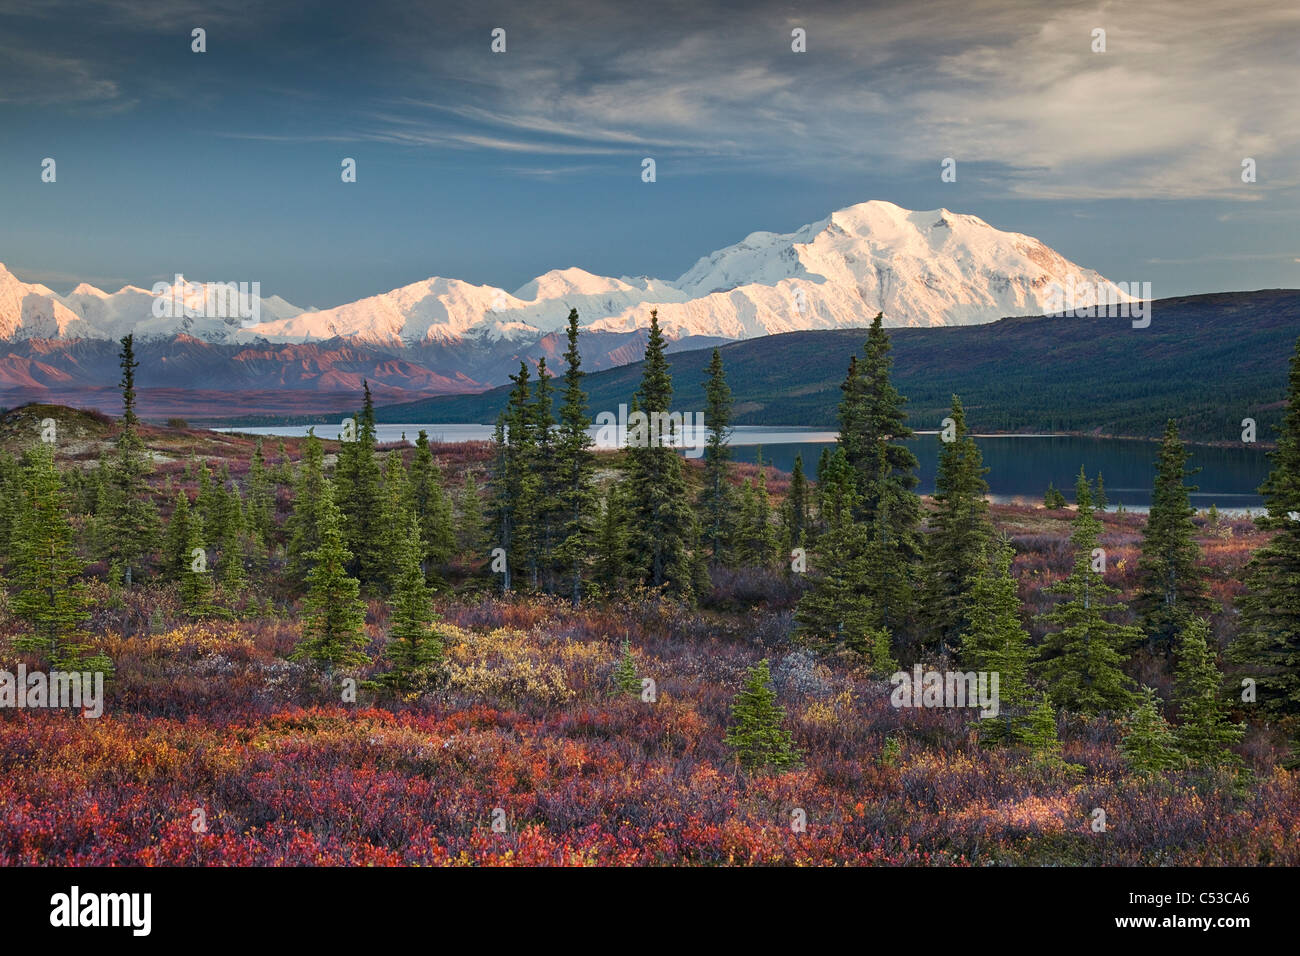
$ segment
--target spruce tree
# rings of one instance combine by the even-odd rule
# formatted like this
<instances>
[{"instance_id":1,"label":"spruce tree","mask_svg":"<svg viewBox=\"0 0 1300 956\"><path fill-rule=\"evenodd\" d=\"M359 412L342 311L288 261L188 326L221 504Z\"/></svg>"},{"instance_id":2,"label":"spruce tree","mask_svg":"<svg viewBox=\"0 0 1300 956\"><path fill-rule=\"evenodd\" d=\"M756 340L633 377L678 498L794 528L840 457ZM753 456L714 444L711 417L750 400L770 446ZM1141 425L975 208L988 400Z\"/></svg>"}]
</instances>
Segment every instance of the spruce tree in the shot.
<instances>
[{"instance_id":1,"label":"spruce tree","mask_svg":"<svg viewBox=\"0 0 1300 956\"><path fill-rule=\"evenodd\" d=\"M1275 450L1270 453L1271 472L1261 489L1268 513L1256 520L1259 527L1275 531L1270 541L1254 553L1245 571L1246 592L1239 601L1241 631L1232 648L1232 660L1242 668L1242 675L1256 680L1260 707L1270 718L1300 717L1300 339L1290 365L1288 401Z\"/></svg>"},{"instance_id":2,"label":"spruce tree","mask_svg":"<svg viewBox=\"0 0 1300 956\"><path fill-rule=\"evenodd\" d=\"M775 560L779 547L776 529L772 526L770 501L766 485L766 472L760 448L757 455L758 476L753 483L747 478L742 487L740 508L736 531L736 557L743 563L767 567Z\"/></svg>"},{"instance_id":3,"label":"spruce tree","mask_svg":"<svg viewBox=\"0 0 1300 956\"><path fill-rule=\"evenodd\" d=\"M392 590L403 569L391 559L405 546L409 520L412 516L410 483L401 454L397 449L391 449L384 458L381 491L381 527L383 531L383 550L387 559L383 568L382 578L385 590Z\"/></svg>"},{"instance_id":4,"label":"spruce tree","mask_svg":"<svg viewBox=\"0 0 1300 956\"><path fill-rule=\"evenodd\" d=\"M853 359L842 390L839 443L857 477L858 517L866 523L870 544L871 600L877 609L877 626L886 628L897 639L913 630L917 566L921 555L919 533L922 506L916 492L918 463L915 455L903 442L914 435L906 423L905 399L891 383L891 345L879 312L871 324L861 363Z\"/></svg>"},{"instance_id":5,"label":"spruce tree","mask_svg":"<svg viewBox=\"0 0 1300 956\"><path fill-rule=\"evenodd\" d=\"M1195 542L1194 510L1190 505L1189 493L1196 489L1185 484L1187 453L1179 438L1176 422L1169 420L1160 446L1150 510L1148 515L1139 563L1139 584L1131 605L1140 615L1143 628L1153 649L1170 650L1175 638L1193 617L1210 614L1213 608L1206 595L1203 572L1198 566L1199 550Z\"/></svg>"},{"instance_id":6,"label":"spruce tree","mask_svg":"<svg viewBox=\"0 0 1300 956\"><path fill-rule=\"evenodd\" d=\"M432 453L427 432L422 428L418 434L410 472L408 504L419 522L422 545L420 560L427 579L438 580L449 563L456 548L456 537L451 502L444 488L443 473Z\"/></svg>"},{"instance_id":7,"label":"spruce tree","mask_svg":"<svg viewBox=\"0 0 1300 956\"><path fill-rule=\"evenodd\" d=\"M1160 711L1159 702L1152 688L1143 686L1136 707L1130 712L1124 722L1120 750L1131 771L1141 776L1151 776L1182 767L1185 761L1176 747L1174 733Z\"/></svg>"},{"instance_id":8,"label":"spruce tree","mask_svg":"<svg viewBox=\"0 0 1300 956\"><path fill-rule=\"evenodd\" d=\"M918 571L911 559L903 557L912 553L911 545L899 546L898 535L904 533L894 518L895 513L908 513L915 495L892 480L885 469L885 445L877 444L874 449L877 459L876 477L873 481L873 495L876 502L874 513L863 527L867 540L865 554L864 575L861 586L862 594L872 608L873 626L885 629L900 642L913 626ZM819 542L819 550L831 553L825 545Z\"/></svg>"},{"instance_id":9,"label":"spruce tree","mask_svg":"<svg viewBox=\"0 0 1300 956\"><path fill-rule=\"evenodd\" d=\"M310 428L303 446L303 453L294 478L294 490L293 507L286 523L287 543L287 576L300 585L305 585L313 563L313 555L320 546L319 531L321 521L320 510L326 479L324 473L322 443L315 435Z\"/></svg>"},{"instance_id":10,"label":"spruce tree","mask_svg":"<svg viewBox=\"0 0 1300 956\"><path fill-rule=\"evenodd\" d=\"M1104 480L1100 470L1097 475L1095 489L1093 495L1093 502L1096 509L1100 512L1105 512L1109 505L1108 499L1105 491Z\"/></svg>"},{"instance_id":11,"label":"spruce tree","mask_svg":"<svg viewBox=\"0 0 1300 956\"><path fill-rule=\"evenodd\" d=\"M555 591L555 563L554 552L560 537L560 526L563 520L557 486L556 473L557 458L552 379L544 357L539 358L530 411L533 443L531 449L529 470L536 483L532 514L533 533L529 558L532 586L549 594Z\"/></svg>"},{"instance_id":12,"label":"spruce tree","mask_svg":"<svg viewBox=\"0 0 1300 956\"><path fill-rule=\"evenodd\" d=\"M385 581L386 564L380 465L376 455L376 431L373 401L367 382L363 381L363 408L355 420L355 440L344 440L341 444L336 472L336 503L342 513L346 548L352 555L350 570L365 586L382 585Z\"/></svg>"},{"instance_id":13,"label":"spruce tree","mask_svg":"<svg viewBox=\"0 0 1300 956\"><path fill-rule=\"evenodd\" d=\"M212 574L209 564L203 519L199 513L193 512L187 525L186 551L180 569L180 596L183 610L188 617L199 619L210 617L214 612Z\"/></svg>"},{"instance_id":14,"label":"spruce tree","mask_svg":"<svg viewBox=\"0 0 1300 956\"><path fill-rule=\"evenodd\" d=\"M1131 681L1121 669L1125 659L1123 649L1141 637L1139 628L1115 623L1110 619L1123 608L1112 600L1119 591L1105 583L1102 573L1093 569L1101 524L1092 511L1087 478L1081 470L1077 483L1077 512L1072 524L1071 542L1075 549L1074 568L1065 580L1047 590L1066 598L1039 618L1055 629L1045 635L1042 649L1042 673L1054 702L1060 707L1088 714L1127 709L1132 700Z\"/></svg>"},{"instance_id":15,"label":"spruce tree","mask_svg":"<svg viewBox=\"0 0 1300 956\"><path fill-rule=\"evenodd\" d=\"M1059 491L1055 488L1054 483L1050 482L1044 496L1044 507L1049 510L1057 510L1065 506L1065 502L1064 498Z\"/></svg>"},{"instance_id":16,"label":"spruce tree","mask_svg":"<svg viewBox=\"0 0 1300 956\"><path fill-rule=\"evenodd\" d=\"M136 412L135 371L139 363L135 360L132 334L122 338L119 364L122 369L123 418L116 442L116 454L106 484L106 500L101 522L103 555L111 564L121 568L127 585L132 584L135 570L142 570L157 544L160 527L158 512L150 496L146 478L152 471L152 460L139 433L139 420Z\"/></svg>"},{"instance_id":17,"label":"spruce tree","mask_svg":"<svg viewBox=\"0 0 1300 956\"><path fill-rule=\"evenodd\" d=\"M84 567L76 553L66 499L50 445L42 443L28 451L13 516L13 583L17 590L10 602L12 612L26 627L14 641L15 648L37 654L53 669L81 669L87 665L87 633L84 626L89 617L89 601L81 575ZM107 659L98 654L90 658L89 669L106 670Z\"/></svg>"},{"instance_id":18,"label":"spruce tree","mask_svg":"<svg viewBox=\"0 0 1300 956\"><path fill-rule=\"evenodd\" d=\"M613 481L608 484L601 504L595 542L595 564L593 579L607 595L612 595L624 588L629 573L627 515L624 492L621 482Z\"/></svg>"},{"instance_id":19,"label":"spruce tree","mask_svg":"<svg viewBox=\"0 0 1300 956\"><path fill-rule=\"evenodd\" d=\"M275 528L275 487L266 465L263 447L263 441L260 437L257 441L251 458L247 481L247 525L249 530L265 538L269 538Z\"/></svg>"},{"instance_id":20,"label":"spruce tree","mask_svg":"<svg viewBox=\"0 0 1300 956\"><path fill-rule=\"evenodd\" d=\"M874 434L871 427L870 410L867 406L866 382L856 354L851 355L845 379L841 385L841 400L838 407L839 431L838 447L843 450L850 465L858 475L860 483L868 479L875 464L870 445Z\"/></svg>"},{"instance_id":21,"label":"spruce tree","mask_svg":"<svg viewBox=\"0 0 1300 956\"><path fill-rule=\"evenodd\" d=\"M865 653L879 623L877 607L873 606L868 587L868 542L866 530L854 517L859 500L856 488L856 476L843 449L839 448L832 457L819 486L823 499L823 515L827 528L820 537L809 584L796 609L796 632L805 640L814 644L839 645Z\"/></svg>"},{"instance_id":22,"label":"spruce tree","mask_svg":"<svg viewBox=\"0 0 1300 956\"><path fill-rule=\"evenodd\" d=\"M389 670L379 681L403 694L417 684L421 670L441 659L443 649L441 639L433 627L436 617L420 560L425 546L415 514L408 513L403 530L392 556L397 572L390 601L391 615L389 642L385 654L392 666Z\"/></svg>"},{"instance_id":23,"label":"spruce tree","mask_svg":"<svg viewBox=\"0 0 1300 956\"><path fill-rule=\"evenodd\" d=\"M313 565L307 576L308 590L304 599L302 637L292 656L296 659L305 659L322 666L331 676L336 668L348 668L364 664L367 658L364 652L367 642L365 628L366 604L359 599L360 583L346 572L351 556L344 543L341 513L334 501L334 486L327 480L321 490L317 536L320 544L311 557Z\"/></svg>"},{"instance_id":24,"label":"spruce tree","mask_svg":"<svg viewBox=\"0 0 1300 956\"><path fill-rule=\"evenodd\" d=\"M0 567L6 566L11 558L11 542L17 511L17 504L21 496L22 471L17 461L8 451L0 449Z\"/></svg>"},{"instance_id":25,"label":"spruce tree","mask_svg":"<svg viewBox=\"0 0 1300 956\"><path fill-rule=\"evenodd\" d=\"M985 498L988 491L980 450L968 433L962 402L953 394L951 412L953 441L941 441L934 499L936 508L929 518L929 531L924 540L924 610L930 634L940 653L954 646L969 622L965 605L974 581L984 571L984 556L993 531Z\"/></svg>"},{"instance_id":26,"label":"spruce tree","mask_svg":"<svg viewBox=\"0 0 1300 956\"><path fill-rule=\"evenodd\" d=\"M1022 741L1030 750L1041 764L1051 767L1063 767L1062 749L1057 730L1057 714L1048 696L1042 695L1027 717L1021 736Z\"/></svg>"},{"instance_id":27,"label":"spruce tree","mask_svg":"<svg viewBox=\"0 0 1300 956\"><path fill-rule=\"evenodd\" d=\"M182 491L178 491L175 496L175 500L171 516L167 524L162 551L163 575L170 580L181 580L182 571L188 568L191 510L187 495Z\"/></svg>"},{"instance_id":28,"label":"spruce tree","mask_svg":"<svg viewBox=\"0 0 1300 956\"><path fill-rule=\"evenodd\" d=\"M1178 748L1194 765L1207 768L1235 767L1242 761L1230 748L1242 738L1245 728L1228 720L1228 702L1223 693L1223 676L1209 647L1210 631L1208 622L1201 618L1193 618L1184 627L1177 651L1175 700L1180 722L1175 733Z\"/></svg>"},{"instance_id":29,"label":"spruce tree","mask_svg":"<svg viewBox=\"0 0 1300 956\"><path fill-rule=\"evenodd\" d=\"M631 649L629 641L625 638L622 644L619 657L613 675L613 681L615 689L618 693L625 695L639 695L641 688L641 683L637 673L636 664Z\"/></svg>"},{"instance_id":30,"label":"spruce tree","mask_svg":"<svg viewBox=\"0 0 1300 956\"><path fill-rule=\"evenodd\" d=\"M571 309L568 320L566 362L561 408L555 444L556 464L553 474L555 483L559 526L559 544L554 550L564 592L575 607L580 602L583 583L591 557L595 533L595 494L592 483L595 465L591 449L593 442L587 430L590 423L578 342L579 333L577 309Z\"/></svg>"},{"instance_id":31,"label":"spruce tree","mask_svg":"<svg viewBox=\"0 0 1300 956\"><path fill-rule=\"evenodd\" d=\"M491 483L491 517L496 539L491 545L504 549L508 558L502 579L503 592L509 592L515 587L516 567L527 567L534 550L536 504L539 482L531 467L536 455L533 434L534 415L530 407L531 377L526 363L521 362L518 374L509 376L513 385L505 409L499 417L494 434L494 465Z\"/></svg>"},{"instance_id":32,"label":"spruce tree","mask_svg":"<svg viewBox=\"0 0 1300 956\"><path fill-rule=\"evenodd\" d=\"M971 582L969 598L966 608L966 622L960 641L962 663L968 670L999 674L999 713L997 718L983 720L980 724L981 736L986 740L1009 744L1023 738L1028 714L1033 702L1028 679L1030 662L1033 656L1029 634L1021 621L1017 582L1011 571L1013 550L1009 541L1003 536L992 544L978 576Z\"/></svg>"},{"instance_id":33,"label":"spruce tree","mask_svg":"<svg viewBox=\"0 0 1300 956\"><path fill-rule=\"evenodd\" d=\"M238 487L233 485L222 499L223 517L221 525L221 536L215 543L220 549L218 570L221 584L226 595L231 598L237 596L242 589L245 582L244 556L245 522L244 510Z\"/></svg>"},{"instance_id":34,"label":"spruce tree","mask_svg":"<svg viewBox=\"0 0 1300 956\"><path fill-rule=\"evenodd\" d=\"M638 408L646 415L647 425L636 438L629 434L628 460L629 549L635 575L641 582L690 602L695 596L695 567L692 552L698 525L689 500L682 459L673 444L673 425L668 419L673 388L665 353L665 342L657 320L657 310L652 310L641 384L636 396Z\"/></svg>"},{"instance_id":35,"label":"spruce tree","mask_svg":"<svg viewBox=\"0 0 1300 956\"><path fill-rule=\"evenodd\" d=\"M864 491L863 511L868 518L874 516L886 494L891 492L895 498L891 520L893 545L901 559L913 562L920 556L917 535L921 511L920 501L914 490L918 483L916 455L903 442L915 434L907 425L906 400L892 384L891 344L882 324L882 315L877 313L870 328L861 373L866 420L861 433L862 459L860 465L850 460L868 480L860 484ZM883 450L883 467L879 455ZM846 430L842 422L841 435Z\"/></svg>"},{"instance_id":36,"label":"spruce tree","mask_svg":"<svg viewBox=\"0 0 1300 956\"><path fill-rule=\"evenodd\" d=\"M732 399L719 350L715 347L707 371L708 376L705 387L705 426L708 432L704 452L704 468L700 507L703 518L703 531L711 563L716 566L725 562L727 545L735 520L734 494L728 481L728 464L731 454L729 445Z\"/></svg>"},{"instance_id":37,"label":"spruce tree","mask_svg":"<svg viewBox=\"0 0 1300 956\"><path fill-rule=\"evenodd\" d=\"M782 727L786 712L776 703L775 694L769 685L771 680L768 662L765 658L747 672L744 689L737 694L732 705L732 723L724 740L734 751L741 766L751 771L768 767L780 769L796 764L800 755L793 745L791 734Z\"/></svg>"},{"instance_id":38,"label":"spruce tree","mask_svg":"<svg viewBox=\"0 0 1300 956\"><path fill-rule=\"evenodd\" d=\"M797 548L809 545L808 534L810 526L809 493L808 485L803 466L802 456L797 454L794 462L788 493L781 509L782 540L788 554Z\"/></svg>"},{"instance_id":39,"label":"spruce tree","mask_svg":"<svg viewBox=\"0 0 1300 956\"><path fill-rule=\"evenodd\" d=\"M485 526L479 487L472 472L466 474L458 499L457 546L466 563L471 569L478 568L485 560L487 548L485 533Z\"/></svg>"}]
</instances>

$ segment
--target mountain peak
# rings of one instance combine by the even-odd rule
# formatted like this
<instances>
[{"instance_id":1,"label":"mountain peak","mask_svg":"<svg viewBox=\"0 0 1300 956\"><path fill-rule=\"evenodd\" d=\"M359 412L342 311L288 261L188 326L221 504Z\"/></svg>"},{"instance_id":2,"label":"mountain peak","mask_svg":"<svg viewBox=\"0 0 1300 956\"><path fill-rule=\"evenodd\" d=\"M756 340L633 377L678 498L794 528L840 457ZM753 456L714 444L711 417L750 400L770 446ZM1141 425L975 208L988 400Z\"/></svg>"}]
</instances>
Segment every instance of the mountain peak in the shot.
<instances>
[{"instance_id":1,"label":"mountain peak","mask_svg":"<svg viewBox=\"0 0 1300 956\"><path fill-rule=\"evenodd\" d=\"M486 348L540 338L564 330L570 309L577 309L586 330L622 333L644 329L653 307L668 337L746 338L798 330L863 327L878 310L890 327L970 324L1045 311L1052 285L1074 280L1106 287L1105 278L1072 263L1033 237L999 230L978 217L943 208L916 211L877 198L848 206L788 233L753 231L739 242L704 256L676 280L601 276L576 266L550 270L509 293L500 287L435 276L334 308L305 311L276 296L258 300L258 322L245 327L242 316L153 316L151 293L129 286L110 296L84 282L65 298L40 286L23 284L0 267L0 339L47 336L116 339L130 330L145 339L187 334L211 342L305 342L339 338L391 348L460 346ZM209 297L201 282L188 287L181 278L172 288L189 310L206 314Z\"/></svg>"}]
</instances>

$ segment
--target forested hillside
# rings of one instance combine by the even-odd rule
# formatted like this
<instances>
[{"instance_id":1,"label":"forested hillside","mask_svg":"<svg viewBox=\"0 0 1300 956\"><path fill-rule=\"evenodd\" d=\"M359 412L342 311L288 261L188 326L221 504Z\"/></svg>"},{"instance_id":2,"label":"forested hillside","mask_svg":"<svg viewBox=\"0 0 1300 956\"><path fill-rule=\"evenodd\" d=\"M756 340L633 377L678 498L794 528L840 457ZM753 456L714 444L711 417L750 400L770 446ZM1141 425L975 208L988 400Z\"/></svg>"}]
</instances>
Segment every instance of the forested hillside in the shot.
<instances>
[{"instance_id":1,"label":"forested hillside","mask_svg":"<svg viewBox=\"0 0 1300 956\"><path fill-rule=\"evenodd\" d=\"M1274 290L1162 299L1154 302L1150 327L1135 330L1128 318L1010 318L980 326L888 330L895 359L895 381L908 398L913 428L938 428L954 393L963 396L970 427L975 432L1091 432L1155 439L1171 416L1178 419L1184 439L1197 442L1239 442L1243 417L1256 418L1260 441L1270 441L1283 410L1276 394L1300 327L1300 291ZM734 424L835 427L843 371L850 356L862 346L869 317L864 316L864 330L797 332L731 344L721 349L735 396ZM452 396L376 409L378 422L492 422L505 405L508 388L475 395ZM673 354L674 408L688 410L705 408L704 388L711 349ZM639 363L587 376L592 410L613 410L631 398L643 371Z\"/></svg>"}]
</instances>

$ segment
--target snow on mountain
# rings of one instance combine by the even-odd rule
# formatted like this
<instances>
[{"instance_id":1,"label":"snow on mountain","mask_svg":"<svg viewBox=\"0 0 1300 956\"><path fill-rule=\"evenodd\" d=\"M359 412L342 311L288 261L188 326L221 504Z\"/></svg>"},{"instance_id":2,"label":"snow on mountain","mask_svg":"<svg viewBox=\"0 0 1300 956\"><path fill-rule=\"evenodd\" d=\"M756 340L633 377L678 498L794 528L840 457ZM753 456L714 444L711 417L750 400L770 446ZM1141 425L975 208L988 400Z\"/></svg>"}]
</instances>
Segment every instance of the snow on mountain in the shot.
<instances>
[{"instance_id":1,"label":"snow on mountain","mask_svg":"<svg viewBox=\"0 0 1300 956\"><path fill-rule=\"evenodd\" d=\"M703 336L741 339L788 331L865 326L881 310L889 327L971 324L1048 311L1050 289L1071 279L1085 288L1115 288L1097 273L1073 264L1033 237L997 230L977 217L941 210L914 212L885 201L871 201L846 208L788 234L759 232L701 259L676 281L641 277L606 278L575 268L549 271L510 293L500 288L437 276L331 309L304 311L276 296L260 299L260 322L244 326L242 317L211 309L208 287L176 284L170 294L196 315L155 315L155 295L130 285L111 295L84 283L63 297L40 285L26 285L0 267L0 338L117 338L131 331L144 339L186 334L211 342L250 343L262 339L286 344L342 337L386 348L465 343L529 342L565 328L570 308L577 308L584 328L622 333L644 328L654 307L668 337Z\"/></svg>"},{"instance_id":2,"label":"snow on mountain","mask_svg":"<svg viewBox=\"0 0 1300 956\"><path fill-rule=\"evenodd\" d=\"M1070 262L1033 237L996 230L978 217L940 210L915 212L881 200L854 205L787 235L755 232L741 242L702 258L674 284L691 297L686 304L660 306L659 320L670 334L701 334L743 338L786 331L859 326L880 310L887 326L927 326L977 324L1010 315L1041 314L1048 309L1053 284L1066 284L1072 276L1077 287L1113 289L1119 302L1129 298L1096 272ZM595 326L612 331L627 328L631 317L621 316L597 322ZM1095 298L1075 297L1074 305L1090 305Z\"/></svg>"},{"instance_id":3,"label":"snow on mountain","mask_svg":"<svg viewBox=\"0 0 1300 956\"><path fill-rule=\"evenodd\" d=\"M27 284L20 281L0 263L0 339L77 337L89 331L81 328L80 319L67 308L49 288L39 284Z\"/></svg>"}]
</instances>

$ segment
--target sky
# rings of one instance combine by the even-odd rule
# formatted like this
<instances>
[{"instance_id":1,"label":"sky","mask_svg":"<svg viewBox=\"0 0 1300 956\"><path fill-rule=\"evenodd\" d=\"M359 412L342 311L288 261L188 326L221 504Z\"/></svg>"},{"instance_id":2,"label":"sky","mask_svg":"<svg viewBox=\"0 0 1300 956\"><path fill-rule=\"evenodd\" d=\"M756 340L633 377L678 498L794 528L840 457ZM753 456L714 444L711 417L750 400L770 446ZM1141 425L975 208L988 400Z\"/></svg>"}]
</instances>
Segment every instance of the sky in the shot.
<instances>
[{"instance_id":1,"label":"sky","mask_svg":"<svg viewBox=\"0 0 1300 956\"><path fill-rule=\"evenodd\" d=\"M302 307L329 307L437 275L514 289L547 270L577 266L597 274L678 277L700 257L758 230L787 232L870 198L977 215L997 228L1036 236L1066 257L1115 281L1150 281L1154 296L1300 286L1300 5L1291 0L1089 0L935 0L888 3L550 0L512 3L280 2L261 0L0 0L0 259L17 277L65 292L83 280L110 291L183 275L194 281L252 281ZM356 162L356 182L342 182L343 159ZM944 159L956 160L956 181L941 181ZM493 30L504 30L505 52L492 52ZM55 182L41 181L46 158L55 160ZM655 181L643 182L644 159L655 160ZM1254 159L1255 182L1242 182L1245 159ZM195 28L205 31L205 52L193 51ZM805 52L793 51L795 29L805 30Z\"/></svg>"}]
</instances>

